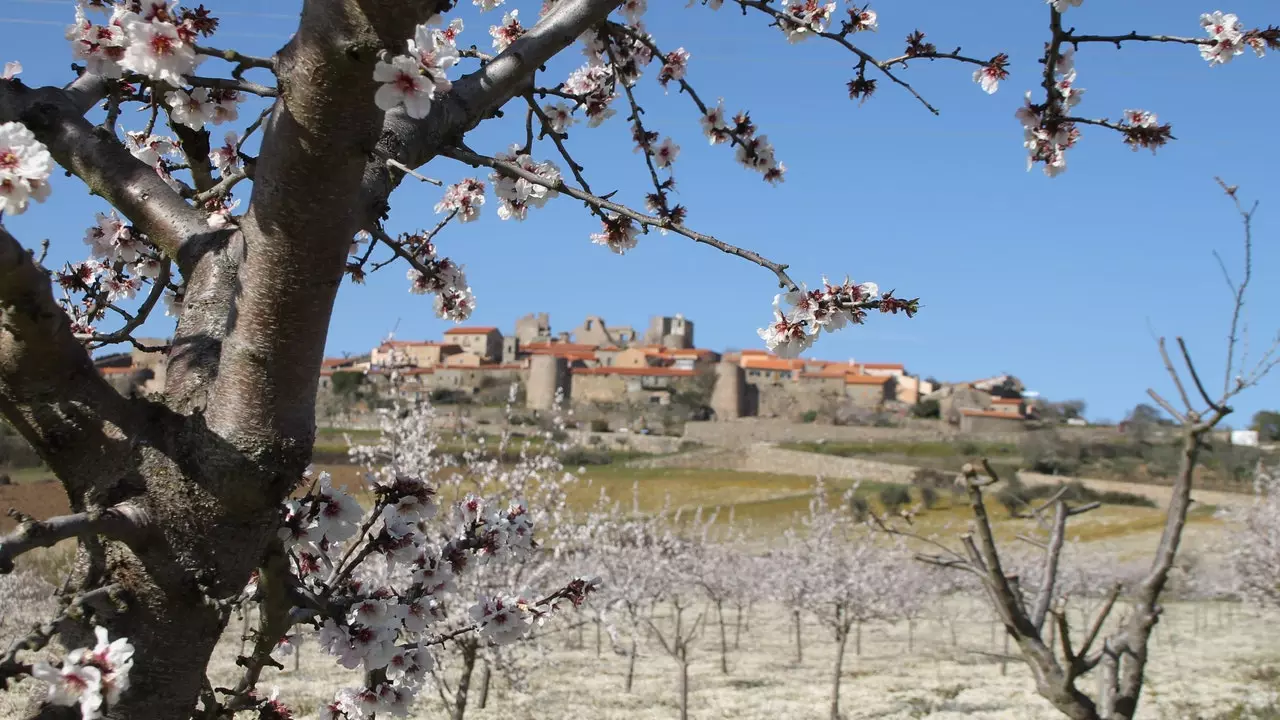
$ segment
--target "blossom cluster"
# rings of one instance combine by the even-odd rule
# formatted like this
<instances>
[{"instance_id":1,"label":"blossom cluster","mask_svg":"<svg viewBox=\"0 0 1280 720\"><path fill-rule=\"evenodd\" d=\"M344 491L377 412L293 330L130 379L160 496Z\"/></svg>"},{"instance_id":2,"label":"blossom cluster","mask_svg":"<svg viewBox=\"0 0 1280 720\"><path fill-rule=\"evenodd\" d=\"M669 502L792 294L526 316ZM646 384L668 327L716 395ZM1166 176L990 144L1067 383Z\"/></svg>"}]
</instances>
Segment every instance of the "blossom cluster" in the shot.
<instances>
[{"instance_id":1,"label":"blossom cluster","mask_svg":"<svg viewBox=\"0 0 1280 720\"><path fill-rule=\"evenodd\" d=\"M378 445L352 447L352 460L365 465L372 507L367 510L322 472L303 498L285 502L280 534L299 584L325 603L315 617L318 645L347 669L363 668L369 679L364 687L341 689L321 717L360 719L383 713L403 717L437 661L433 653L449 651L445 641L500 645L518 642L547 617L557 598L579 605L599 582L578 578L540 602L492 586L508 570L520 571L536 563L535 523L544 515L519 500L502 501L487 492L495 481L516 494L556 492L559 463L543 455L526 455L507 468L471 454L456 458L440 454L433 410L425 405L384 412L384 437ZM451 479L444 470L457 462L461 463ZM461 607L456 605L464 596L475 599ZM438 485L429 484L423 477L441 478Z\"/></svg>"},{"instance_id":2,"label":"blossom cluster","mask_svg":"<svg viewBox=\"0 0 1280 720\"><path fill-rule=\"evenodd\" d=\"M114 210L107 213L97 213L95 224L87 229L82 242L89 248L90 257L85 261L68 265L54 276L63 293L60 303L70 319L73 331L78 334L94 333L93 323L100 319L110 304L135 297L148 281L155 282L159 277L163 261L141 232L121 219ZM71 293L79 293L80 300L73 300Z\"/></svg>"},{"instance_id":3,"label":"blossom cluster","mask_svg":"<svg viewBox=\"0 0 1280 720\"><path fill-rule=\"evenodd\" d=\"M53 165L52 157L46 148L25 125L15 122L0 123L0 212L15 215L24 213L31 199L42 202L49 196L50 188L48 181Z\"/></svg>"},{"instance_id":4,"label":"blossom cluster","mask_svg":"<svg viewBox=\"0 0 1280 720\"><path fill-rule=\"evenodd\" d=\"M485 184L480 180L473 178L467 178L448 187L443 198L435 207L435 213L455 213L459 222L464 223L473 221L479 217L480 208L485 204Z\"/></svg>"},{"instance_id":5,"label":"blossom cluster","mask_svg":"<svg viewBox=\"0 0 1280 720\"><path fill-rule=\"evenodd\" d=\"M770 350L782 357L795 357L812 345L821 331L833 332L849 325L863 324L868 309L878 309L883 313L896 314L901 310L910 318L918 309L918 299L906 300L893 297L892 291L881 293L877 285L871 282L856 284L846 278L842 284L831 285L824 276L822 289L809 290L803 283L797 290L775 296L774 305L775 322L757 331ZM781 306L783 301L790 306L785 313Z\"/></svg>"},{"instance_id":6,"label":"blossom cluster","mask_svg":"<svg viewBox=\"0 0 1280 720\"><path fill-rule=\"evenodd\" d=\"M439 28L441 19L437 16L417 27L414 36L408 42L407 54L394 56L386 60L380 60L375 67L373 79L381 84L375 95L375 103L381 110L388 111L402 105L410 117L418 119L426 116L437 93L448 91L453 86L446 73L460 58L455 39L462 29L462 20L456 19L446 28Z\"/></svg>"},{"instance_id":7,"label":"blossom cluster","mask_svg":"<svg viewBox=\"0 0 1280 720\"><path fill-rule=\"evenodd\" d=\"M102 717L103 711L116 703L129 685L129 673L132 667L134 648L126 638L109 639L108 631L102 627L95 627L97 643L93 649L83 648L73 650L66 655L60 667L56 667L46 662L37 662L32 667L32 677L48 684L47 701L54 705L70 707L79 704L82 720L93 720Z\"/></svg>"},{"instance_id":8,"label":"blossom cluster","mask_svg":"<svg viewBox=\"0 0 1280 720\"><path fill-rule=\"evenodd\" d=\"M494 186L494 191L499 201L498 216L504 220L513 219L519 221L526 219L529 207L542 208L549 199L556 197L559 193L555 190L522 177L516 177L495 171L489 177ZM497 155L496 159L510 163L529 173L538 176L552 185L561 181L561 171L555 163L550 161L537 162L517 144L513 144L507 152Z\"/></svg>"},{"instance_id":9,"label":"blossom cluster","mask_svg":"<svg viewBox=\"0 0 1280 720\"><path fill-rule=\"evenodd\" d=\"M187 83L185 77L193 72L203 58L196 53L195 42L198 37L212 35L219 23L202 7L195 10L180 9L171 0L134 0L117 3L108 7L106 3L78 0L76 6L76 22L66 29L65 37L71 43L74 56L86 62L87 72L110 78L121 78L126 70L179 88ZM110 13L105 23L97 24L90 20L88 13L97 10Z\"/></svg>"},{"instance_id":10,"label":"blossom cluster","mask_svg":"<svg viewBox=\"0 0 1280 720\"><path fill-rule=\"evenodd\" d=\"M1032 105L1030 91L1026 96L1026 104L1015 112L1015 116L1024 126L1024 145L1029 151L1027 165L1028 171L1038 162L1044 164L1044 171L1047 176L1054 177L1066 170L1066 151L1075 145L1080 135L1076 124L1065 119L1066 111L1080 102L1084 90L1075 85L1074 50L1068 48L1057 59L1053 70L1054 82L1052 93L1045 106Z\"/></svg>"}]
</instances>

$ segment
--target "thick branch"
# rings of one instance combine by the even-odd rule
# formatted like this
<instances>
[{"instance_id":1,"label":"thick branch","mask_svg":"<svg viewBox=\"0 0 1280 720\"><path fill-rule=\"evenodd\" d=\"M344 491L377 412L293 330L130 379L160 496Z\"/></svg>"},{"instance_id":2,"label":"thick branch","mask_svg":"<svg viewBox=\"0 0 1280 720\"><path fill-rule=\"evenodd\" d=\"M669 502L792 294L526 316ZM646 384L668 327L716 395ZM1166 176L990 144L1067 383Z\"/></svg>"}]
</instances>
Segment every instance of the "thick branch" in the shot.
<instances>
[{"instance_id":1,"label":"thick branch","mask_svg":"<svg viewBox=\"0 0 1280 720\"><path fill-rule=\"evenodd\" d=\"M85 512L51 518L41 521L26 519L10 534L0 538L0 575L12 572L14 558L36 548L51 547L61 541L75 537L87 537L100 536L124 542L128 544L137 542L146 533L149 523L147 513L136 505L126 503L108 509L102 512Z\"/></svg>"},{"instance_id":2,"label":"thick branch","mask_svg":"<svg viewBox=\"0 0 1280 720\"><path fill-rule=\"evenodd\" d=\"M51 87L31 89L16 80L0 81L0 122L15 121L23 123L46 145L58 164L84 181L92 193L101 196L117 209L171 257L179 260L179 250L189 237L210 232L202 216L166 184L151 167L132 156L112 132L95 126L82 116L105 95L105 88L96 97L92 91L94 80L81 78L70 91Z\"/></svg>"},{"instance_id":3,"label":"thick branch","mask_svg":"<svg viewBox=\"0 0 1280 720\"><path fill-rule=\"evenodd\" d=\"M137 421L132 403L113 389L98 373L83 346L73 336L68 318L54 299L47 273L35 263L29 252L0 226L0 412L21 433L68 488L75 506L79 494L93 485L106 486L131 472L129 432Z\"/></svg>"}]
</instances>

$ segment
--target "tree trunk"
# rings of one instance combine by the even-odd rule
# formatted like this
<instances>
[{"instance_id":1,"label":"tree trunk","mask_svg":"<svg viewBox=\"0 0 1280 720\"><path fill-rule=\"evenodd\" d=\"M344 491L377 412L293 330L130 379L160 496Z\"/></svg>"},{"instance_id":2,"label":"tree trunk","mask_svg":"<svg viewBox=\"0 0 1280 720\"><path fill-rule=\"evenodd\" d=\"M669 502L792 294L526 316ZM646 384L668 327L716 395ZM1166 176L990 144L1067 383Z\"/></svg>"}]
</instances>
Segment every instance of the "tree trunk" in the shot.
<instances>
[{"instance_id":1,"label":"tree trunk","mask_svg":"<svg viewBox=\"0 0 1280 720\"><path fill-rule=\"evenodd\" d=\"M1009 650L1009 641L1010 633L1006 632L1003 637L1003 650L1001 660L1000 672L1003 677L1007 674L1007 667L1008 661L1007 661Z\"/></svg>"},{"instance_id":2,"label":"tree trunk","mask_svg":"<svg viewBox=\"0 0 1280 720\"><path fill-rule=\"evenodd\" d=\"M855 652L858 657L862 657L862 621L858 620L855 624Z\"/></svg>"},{"instance_id":3,"label":"tree trunk","mask_svg":"<svg viewBox=\"0 0 1280 720\"><path fill-rule=\"evenodd\" d=\"M736 612L734 636L734 649L736 650L740 649L740 639L743 621L743 607L739 603L736 607Z\"/></svg>"},{"instance_id":4,"label":"tree trunk","mask_svg":"<svg viewBox=\"0 0 1280 720\"><path fill-rule=\"evenodd\" d=\"M683 648L681 648L677 662L679 666L679 702L680 720L688 720L689 675L689 665Z\"/></svg>"},{"instance_id":5,"label":"tree trunk","mask_svg":"<svg viewBox=\"0 0 1280 720\"><path fill-rule=\"evenodd\" d=\"M602 655L602 623L598 616L595 620L595 638L596 654L598 658Z\"/></svg>"},{"instance_id":6,"label":"tree trunk","mask_svg":"<svg viewBox=\"0 0 1280 720\"><path fill-rule=\"evenodd\" d=\"M491 677L491 666L486 660L483 664L481 677L480 692L478 700L478 709L484 709L487 707L487 699L489 694Z\"/></svg>"},{"instance_id":7,"label":"tree trunk","mask_svg":"<svg viewBox=\"0 0 1280 720\"><path fill-rule=\"evenodd\" d=\"M630 650L628 660L628 667L625 682L625 692L630 693L632 690L637 654L637 643L633 634L630 646Z\"/></svg>"},{"instance_id":8,"label":"tree trunk","mask_svg":"<svg viewBox=\"0 0 1280 720\"><path fill-rule=\"evenodd\" d=\"M797 664L803 664L803 654L801 616L799 610L794 610L793 614L795 637Z\"/></svg>"},{"instance_id":9,"label":"tree trunk","mask_svg":"<svg viewBox=\"0 0 1280 720\"><path fill-rule=\"evenodd\" d=\"M723 611L722 602L718 601L716 603L717 616L720 633L720 663L722 674L728 675L727 658L728 645L727 640L727 630Z\"/></svg>"},{"instance_id":10,"label":"tree trunk","mask_svg":"<svg viewBox=\"0 0 1280 720\"><path fill-rule=\"evenodd\" d=\"M912 653L914 649L914 618L908 618L908 653Z\"/></svg>"},{"instance_id":11,"label":"tree trunk","mask_svg":"<svg viewBox=\"0 0 1280 720\"><path fill-rule=\"evenodd\" d=\"M471 641L465 641L462 645L462 667L455 694L454 705L451 716L452 720L463 720L467 706L471 678L477 656L477 648Z\"/></svg>"},{"instance_id":12,"label":"tree trunk","mask_svg":"<svg viewBox=\"0 0 1280 720\"><path fill-rule=\"evenodd\" d=\"M837 639L836 656L832 676L832 683L830 701L830 720L840 720L839 705L841 679L845 652L849 634L849 627L837 628Z\"/></svg>"}]
</instances>

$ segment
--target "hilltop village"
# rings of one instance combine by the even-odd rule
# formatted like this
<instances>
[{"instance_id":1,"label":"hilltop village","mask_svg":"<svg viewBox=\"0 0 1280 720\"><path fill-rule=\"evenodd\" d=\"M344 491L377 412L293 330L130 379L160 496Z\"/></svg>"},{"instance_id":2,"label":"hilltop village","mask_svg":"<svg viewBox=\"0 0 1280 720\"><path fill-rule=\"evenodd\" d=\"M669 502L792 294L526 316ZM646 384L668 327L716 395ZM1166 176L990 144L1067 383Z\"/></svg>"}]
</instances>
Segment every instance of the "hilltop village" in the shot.
<instances>
[{"instance_id":1,"label":"hilltop village","mask_svg":"<svg viewBox=\"0 0 1280 720\"><path fill-rule=\"evenodd\" d=\"M946 384L910 373L902 363L780 358L762 350L720 352L695 346L694 323L681 315L652 317L642 333L630 325L610 325L601 317L589 316L573 330L554 332L546 312L518 318L510 334L491 326L453 327L436 340L387 339L365 354L324 359L317 412L330 415L356 413L399 400L428 399L438 405L499 405L508 401L514 384L517 404L533 412L550 410L557 401L578 411L628 412L632 415L677 414L680 420L732 420L755 417L870 425L875 416L904 415L923 402L936 402L936 415L965 431L1008 430L1035 415L1034 403L1023 398L1018 380L1004 375L973 382ZM99 368L125 393L157 393L164 383L163 355L136 351L98 358Z\"/></svg>"}]
</instances>

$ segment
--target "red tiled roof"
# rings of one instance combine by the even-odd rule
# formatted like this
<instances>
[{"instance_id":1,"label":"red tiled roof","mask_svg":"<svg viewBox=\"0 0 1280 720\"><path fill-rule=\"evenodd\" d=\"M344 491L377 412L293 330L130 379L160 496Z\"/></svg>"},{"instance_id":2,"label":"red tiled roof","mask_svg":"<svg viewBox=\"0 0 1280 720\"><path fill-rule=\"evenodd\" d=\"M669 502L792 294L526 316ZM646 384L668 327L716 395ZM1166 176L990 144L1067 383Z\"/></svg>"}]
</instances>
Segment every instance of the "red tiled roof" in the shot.
<instances>
[{"instance_id":1,"label":"red tiled roof","mask_svg":"<svg viewBox=\"0 0 1280 720\"><path fill-rule=\"evenodd\" d=\"M574 368L571 373L586 375L613 375L691 377L695 376L695 371L691 370L662 367L593 367L589 368Z\"/></svg>"},{"instance_id":2,"label":"red tiled roof","mask_svg":"<svg viewBox=\"0 0 1280 720\"><path fill-rule=\"evenodd\" d=\"M805 371L801 373L801 377L832 378L843 379L850 374L846 367L835 365L829 365L813 371Z\"/></svg>"},{"instance_id":3,"label":"red tiled roof","mask_svg":"<svg viewBox=\"0 0 1280 720\"><path fill-rule=\"evenodd\" d=\"M993 404L1020 404L1024 401L1019 398L993 398L992 401Z\"/></svg>"},{"instance_id":4,"label":"red tiled roof","mask_svg":"<svg viewBox=\"0 0 1280 720\"><path fill-rule=\"evenodd\" d=\"M460 327L448 329L443 335L468 335L487 334L499 330L495 327L488 327L478 326L476 327Z\"/></svg>"},{"instance_id":5,"label":"red tiled roof","mask_svg":"<svg viewBox=\"0 0 1280 720\"><path fill-rule=\"evenodd\" d=\"M748 356L744 355L741 360L741 366L746 369L775 370L797 370L802 369L804 365L804 361L800 360L792 360L782 359L771 356L766 357Z\"/></svg>"},{"instance_id":6,"label":"red tiled roof","mask_svg":"<svg viewBox=\"0 0 1280 720\"><path fill-rule=\"evenodd\" d=\"M859 363L862 367L866 368L887 370L892 369L905 370L905 365L900 363Z\"/></svg>"}]
</instances>

